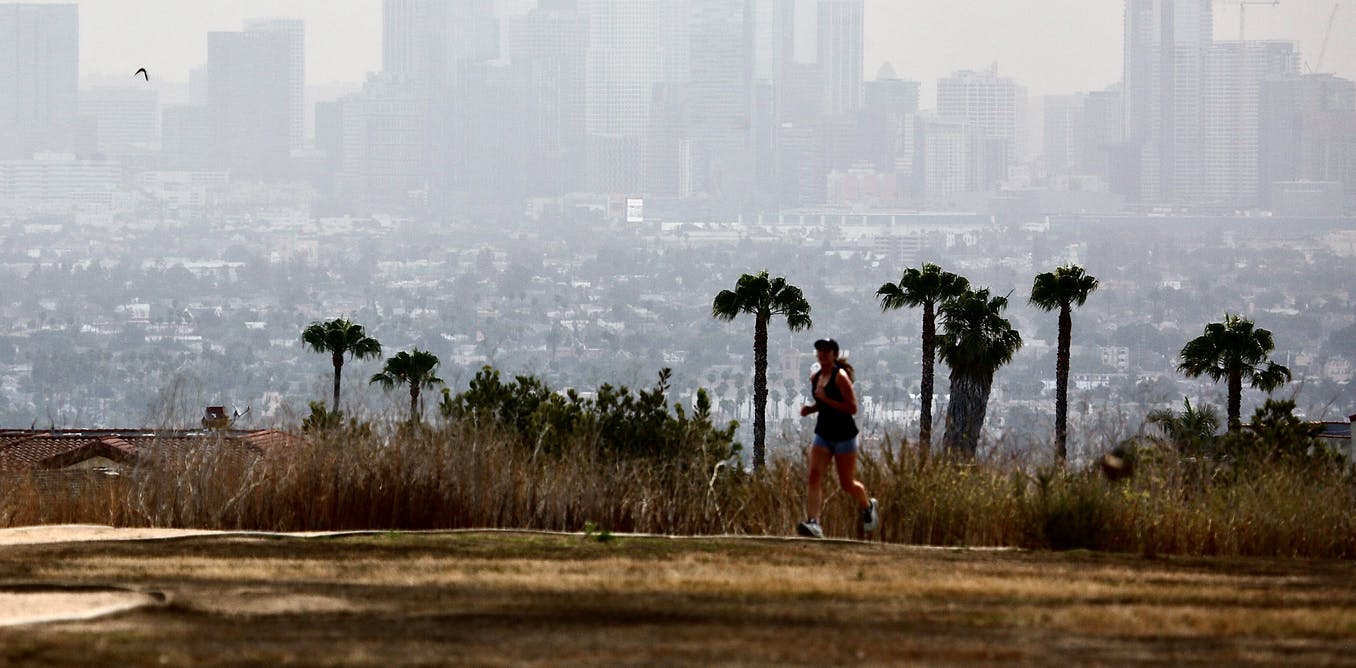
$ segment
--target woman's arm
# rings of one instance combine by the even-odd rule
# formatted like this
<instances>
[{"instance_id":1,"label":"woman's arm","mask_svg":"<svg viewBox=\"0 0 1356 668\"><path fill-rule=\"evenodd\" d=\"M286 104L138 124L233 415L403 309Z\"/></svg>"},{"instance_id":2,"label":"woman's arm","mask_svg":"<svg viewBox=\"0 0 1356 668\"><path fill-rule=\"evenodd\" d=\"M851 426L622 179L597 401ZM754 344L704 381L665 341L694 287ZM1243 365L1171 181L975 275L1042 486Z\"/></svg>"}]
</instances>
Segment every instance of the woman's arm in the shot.
<instances>
[{"instance_id":1,"label":"woman's arm","mask_svg":"<svg viewBox=\"0 0 1356 668\"><path fill-rule=\"evenodd\" d=\"M839 410L850 415L855 415L858 411L858 403L855 394L854 384L845 371L840 370L836 379L840 392L844 399L840 403L844 406Z\"/></svg>"},{"instance_id":2,"label":"woman's arm","mask_svg":"<svg viewBox=\"0 0 1356 668\"><path fill-rule=\"evenodd\" d=\"M812 398L817 398L819 391L817 384L818 371L810 375L810 379L809 380L812 387ZM802 406L799 414L803 417L818 412L819 408L818 404L807 406Z\"/></svg>"}]
</instances>

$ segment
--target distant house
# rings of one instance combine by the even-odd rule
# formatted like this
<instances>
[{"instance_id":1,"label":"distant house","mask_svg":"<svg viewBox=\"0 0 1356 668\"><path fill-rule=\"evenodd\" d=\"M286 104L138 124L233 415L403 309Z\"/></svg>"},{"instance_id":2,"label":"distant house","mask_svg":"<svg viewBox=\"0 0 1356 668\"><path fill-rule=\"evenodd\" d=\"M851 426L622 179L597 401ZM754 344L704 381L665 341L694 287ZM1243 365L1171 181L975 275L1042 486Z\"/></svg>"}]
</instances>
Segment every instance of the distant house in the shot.
<instances>
[{"instance_id":1,"label":"distant house","mask_svg":"<svg viewBox=\"0 0 1356 668\"><path fill-rule=\"evenodd\" d=\"M230 449L242 454L263 455L300 438L294 435L274 430L124 430L108 429L90 430L66 429L62 430L0 430L0 473L32 471L86 471L117 474L129 468L148 456L191 452L206 448Z\"/></svg>"},{"instance_id":2,"label":"distant house","mask_svg":"<svg viewBox=\"0 0 1356 668\"><path fill-rule=\"evenodd\" d=\"M1356 466L1356 449L1353 448L1352 433L1356 424L1356 414L1349 416L1347 422L1323 422L1319 423L1324 429L1317 435L1321 440L1329 444L1335 450L1343 453L1352 464Z\"/></svg>"}]
</instances>

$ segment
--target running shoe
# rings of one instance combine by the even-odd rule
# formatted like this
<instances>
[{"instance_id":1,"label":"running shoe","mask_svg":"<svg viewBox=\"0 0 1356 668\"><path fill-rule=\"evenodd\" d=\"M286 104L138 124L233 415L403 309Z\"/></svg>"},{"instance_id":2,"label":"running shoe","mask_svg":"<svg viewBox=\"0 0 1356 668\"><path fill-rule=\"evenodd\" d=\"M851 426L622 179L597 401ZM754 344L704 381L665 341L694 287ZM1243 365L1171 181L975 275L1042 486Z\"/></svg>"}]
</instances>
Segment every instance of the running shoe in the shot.
<instances>
[{"instance_id":1,"label":"running shoe","mask_svg":"<svg viewBox=\"0 0 1356 668\"><path fill-rule=\"evenodd\" d=\"M868 508L861 510L861 515L864 531L869 532L873 532L879 527L879 515L877 509L878 504L876 498L871 498Z\"/></svg>"},{"instance_id":2,"label":"running shoe","mask_svg":"<svg viewBox=\"0 0 1356 668\"><path fill-rule=\"evenodd\" d=\"M799 535L807 537L818 538L823 538L824 536L822 529L816 519L812 518L798 524L796 528Z\"/></svg>"}]
</instances>

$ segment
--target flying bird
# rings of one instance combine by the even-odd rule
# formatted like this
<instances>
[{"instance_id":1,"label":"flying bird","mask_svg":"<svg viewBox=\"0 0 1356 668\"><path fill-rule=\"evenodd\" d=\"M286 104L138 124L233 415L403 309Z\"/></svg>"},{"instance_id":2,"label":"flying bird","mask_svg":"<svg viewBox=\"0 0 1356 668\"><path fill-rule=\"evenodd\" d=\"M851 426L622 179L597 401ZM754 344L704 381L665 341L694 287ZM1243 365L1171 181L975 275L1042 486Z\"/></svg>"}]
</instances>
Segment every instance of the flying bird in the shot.
<instances>
[{"instance_id":1,"label":"flying bird","mask_svg":"<svg viewBox=\"0 0 1356 668\"><path fill-rule=\"evenodd\" d=\"M133 76L140 75L144 77L147 82L149 81L149 76L145 68L139 68L134 74Z\"/></svg>"}]
</instances>

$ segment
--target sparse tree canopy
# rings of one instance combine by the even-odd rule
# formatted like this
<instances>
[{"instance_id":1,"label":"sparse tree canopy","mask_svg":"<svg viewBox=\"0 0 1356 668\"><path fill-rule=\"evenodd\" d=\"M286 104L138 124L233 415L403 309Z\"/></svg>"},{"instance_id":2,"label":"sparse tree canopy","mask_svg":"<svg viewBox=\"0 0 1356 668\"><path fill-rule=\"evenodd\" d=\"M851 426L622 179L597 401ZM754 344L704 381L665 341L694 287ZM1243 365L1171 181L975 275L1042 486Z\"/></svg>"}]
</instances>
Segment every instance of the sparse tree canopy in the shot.
<instances>
[{"instance_id":1,"label":"sparse tree canopy","mask_svg":"<svg viewBox=\"0 0 1356 668\"><path fill-rule=\"evenodd\" d=\"M343 318L339 318L326 322L314 322L302 332L302 342L316 353L330 353L334 371L332 412L337 413L340 409L340 393L342 369L345 355L358 359L379 357L381 353L381 344L374 338L367 336L362 325L357 324Z\"/></svg>"},{"instance_id":2,"label":"sparse tree canopy","mask_svg":"<svg viewBox=\"0 0 1356 668\"><path fill-rule=\"evenodd\" d=\"M1292 376L1288 368L1266 358L1275 349L1272 333L1268 330L1255 327L1253 321L1240 315L1226 313L1224 321L1207 324L1203 334L1187 343L1181 351L1178 369L1190 377L1208 376L1215 381L1226 380L1228 401L1227 414L1230 431L1235 431L1242 425L1240 416L1242 387L1244 379L1252 387L1269 393L1290 380Z\"/></svg>"},{"instance_id":3,"label":"sparse tree canopy","mask_svg":"<svg viewBox=\"0 0 1356 668\"><path fill-rule=\"evenodd\" d=\"M754 403L755 412L753 460L754 469L762 469L765 464L765 417L767 394L766 378L767 358L767 323L775 316L784 316L792 332L811 328L810 306L799 287L788 284L784 277L769 278L769 272L765 270L757 274L744 274L738 279L735 290L722 290L714 299L711 314L718 320L731 321L744 312L755 316L755 358Z\"/></svg>"},{"instance_id":4,"label":"sparse tree canopy","mask_svg":"<svg viewBox=\"0 0 1356 668\"><path fill-rule=\"evenodd\" d=\"M898 283L884 283L876 293L883 311L908 307L923 307L922 342L922 372L920 382L921 404L919 441L925 448L930 446L932 426L932 404L935 369L936 345L936 308L939 304L957 297L970 289L967 278L942 270L937 264L925 263L921 269L915 268L906 269Z\"/></svg>"},{"instance_id":5,"label":"sparse tree canopy","mask_svg":"<svg viewBox=\"0 0 1356 668\"><path fill-rule=\"evenodd\" d=\"M1188 398L1184 397L1184 411L1179 415L1168 409L1158 409L1151 411L1146 415L1145 422L1161 428L1167 440L1181 453L1188 456L1198 456L1206 453L1219 427L1220 419L1213 406L1193 407Z\"/></svg>"},{"instance_id":6,"label":"sparse tree canopy","mask_svg":"<svg viewBox=\"0 0 1356 668\"><path fill-rule=\"evenodd\" d=\"M991 296L987 288L976 291L967 291L953 300L944 303L940 310L944 320L944 332L939 339L939 356L951 369L951 399L948 407L944 440L947 450L970 455L975 454L987 409L987 403L995 371L1009 362L1022 345L1021 335L1002 314L1008 303L1007 297Z\"/></svg>"},{"instance_id":7,"label":"sparse tree canopy","mask_svg":"<svg viewBox=\"0 0 1356 668\"><path fill-rule=\"evenodd\" d=\"M1056 377L1056 459L1062 464L1067 458L1068 377L1070 366L1072 321L1071 312L1073 307L1083 305L1090 294L1096 290L1099 284L1096 278L1086 274L1082 267L1068 264L1053 271L1039 274L1035 277L1029 300L1030 304L1045 311L1058 311L1058 331Z\"/></svg>"},{"instance_id":8,"label":"sparse tree canopy","mask_svg":"<svg viewBox=\"0 0 1356 668\"><path fill-rule=\"evenodd\" d=\"M439 358L431 353L414 348L411 352L400 352L386 360L383 370L371 377L370 383L379 384L388 390L400 385L407 385L409 389L411 413L411 422L418 422L420 413L419 399L422 389L435 387L445 382L434 374L440 363Z\"/></svg>"}]
</instances>

